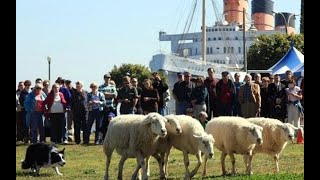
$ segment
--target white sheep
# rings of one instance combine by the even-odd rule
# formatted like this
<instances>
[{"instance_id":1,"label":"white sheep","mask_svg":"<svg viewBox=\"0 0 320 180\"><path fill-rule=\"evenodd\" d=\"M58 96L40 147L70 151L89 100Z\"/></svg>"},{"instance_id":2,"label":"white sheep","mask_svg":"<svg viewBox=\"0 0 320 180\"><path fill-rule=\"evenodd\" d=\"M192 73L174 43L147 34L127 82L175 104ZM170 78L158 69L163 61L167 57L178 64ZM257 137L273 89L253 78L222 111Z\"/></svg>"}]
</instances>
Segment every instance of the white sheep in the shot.
<instances>
[{"instance_id":1,"label":"white sheep","mask_svg":"<svg viewBox=\"0 0 320 180\"><path fill-rule=\"evenodd\" d=\"M231 174L235 176L235 159L234 154L239 154L243 155L244 160L246 167L246 173L250 175L251 169L252 152L256 144L263 144L262 133L262 127L256 125L251 123L245 119L241 117L234 117L223 116L211 119L207 124L205 130L208 134L212 134L212 135L215 140L214 146L221 151L221 160L222 174L226 175L225 163L225 159L228 154L231 158L232 166L232 170ZM205 176L206 174L206 169L207 157L204 160L204 167L202 175Z\"/></svg>"},{"instance_id":2,"label":"white sheep","mask_svg":"<svg viewBox=\"0 0 320 180\"><path fill-rule=\"evenodd\" d=\"M182 129L182 133L180 135L176 135L168 132L168 138L167 151L165 155L165 171L168 175L167 163L168 165L168 157L170 153L170 150L172 146L179 150L183 152L184 158L185 169L186 171L184 179L191 179L197 172L202 162L201 153L204 153L207 158L212 158L214 154L213 146L214 144L214 139L211 135L206 133L203 128L199 121L189 116L183 115L171 115L179 120ZM198 162L195 168L190 172L188 168L189 164L189 159L188 154L196 155ZM171 117L165 116L169 119Z\"/></svg>"},{"instance_id":3,"label":"white sheep","mask_svg":"<svg viewBox=\"0 0 320 180\"><path fill-rule=\"evenodd\" d=\"M263 144L259 145L256 146L253 151L253 156L258 153L265 153L270 155L273 156L274 160L276 164L274 171L279 173L279 166L278 164L279 160L279 156L287 144L287 141L292 140L294 139L294 135L297 130L298 132L298 128L289 123L283 123L280 121L276 119L266 118L261 118L263 117L259 118L250 118L248 119L250 122L260 126L263 127L263 131L262 135L263 139Z\"/></svg>"},{"instance_id":4,"label":"white sheep","mask_svg":"<svg viewBox=\"0 0 320 180\"><path fill-rule=\"evenodd\" d=\"M167 119L157 113L150 113L147 115L120 115L111 120L109 124L108 129L103 145L103 149L106 156L106 164L105 179L109 179L109 166L114 148L121 157L118 166L118 175L117 179L122 179L123 165L127 158L137 158L137 169L142 168L143 179L148 179L146 171L144 159L148 156L154 154L155 150L155 143L159 137L164 137L168 134L165 125ZM132 176L132 179L136 179L138 171L135 171Z\"/></svg>"},{"instance_id":5,"label":"white sheep","mask_svg":"<svg viewBox=\"0 0 320 180\"><path fill-rule=\"evenodd\" d=\"M162 138L158 138L158 139L155 146L156 146L156 152L152 155L157 161L159 165L160 173L160 179L166 179L165 169L164 168L164 164L165 154L168 150L169 132L170 134L170 136L175 135L179 135L182 133L182 129L179 120L174 116L176 115L168 115L164 117L168 120L166 123L166 128L168 133L166 137ZM150 174L150 170L149 166L150 156L147 156L146 161L146 165L147 173L148 177Z\"/></svg>"}]
</instances>

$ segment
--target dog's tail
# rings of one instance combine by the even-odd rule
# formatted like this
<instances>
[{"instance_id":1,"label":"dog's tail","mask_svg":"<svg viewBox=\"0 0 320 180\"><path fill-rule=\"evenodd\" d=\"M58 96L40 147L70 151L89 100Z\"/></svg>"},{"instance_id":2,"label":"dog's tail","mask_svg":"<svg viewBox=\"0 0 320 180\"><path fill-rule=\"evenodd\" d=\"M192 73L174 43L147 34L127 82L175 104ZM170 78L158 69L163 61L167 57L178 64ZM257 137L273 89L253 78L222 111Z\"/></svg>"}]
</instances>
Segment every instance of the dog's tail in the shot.
<instances>
[{"instance_id":1,"label":"dog's tail","mask_svg":"<svg viewBox=\"0 0 320 180\"><path fill-rule=\"evenodd\" d=\"M31 168L31 165L24 160L21 160L21 168L23 169L27 169Z\"/></svg>"}]
</instances>

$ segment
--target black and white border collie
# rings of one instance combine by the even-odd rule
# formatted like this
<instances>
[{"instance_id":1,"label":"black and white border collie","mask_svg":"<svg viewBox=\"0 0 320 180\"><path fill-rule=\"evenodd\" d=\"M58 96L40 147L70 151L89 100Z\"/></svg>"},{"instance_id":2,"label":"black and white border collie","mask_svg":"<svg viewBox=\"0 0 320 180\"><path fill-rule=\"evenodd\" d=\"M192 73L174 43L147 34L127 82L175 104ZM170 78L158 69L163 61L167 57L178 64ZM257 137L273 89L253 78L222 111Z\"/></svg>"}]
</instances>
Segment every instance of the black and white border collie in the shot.
<instances>
[{"instance_id":1,"label":"black and white border collie","mask_svg":"<svg viewBox=\"0 0 320 180\"><path fill-rule=\"evenodd\" d=\"M62 175L59 171L58 167L60 166L62 167L66 163L64 159L64 152L65 148L61 151L58 150L57 147L49 145L42 143L36 143L38 144L33 144L28 147L26 153L25 160L22 160L21 168L23 169L27 169L31 168L32 172L36 173L36 175L39 175L41 166L42 167L46 168L50 167L54 168L55 172L59 175Z\"/></svg>"}]
</instances>

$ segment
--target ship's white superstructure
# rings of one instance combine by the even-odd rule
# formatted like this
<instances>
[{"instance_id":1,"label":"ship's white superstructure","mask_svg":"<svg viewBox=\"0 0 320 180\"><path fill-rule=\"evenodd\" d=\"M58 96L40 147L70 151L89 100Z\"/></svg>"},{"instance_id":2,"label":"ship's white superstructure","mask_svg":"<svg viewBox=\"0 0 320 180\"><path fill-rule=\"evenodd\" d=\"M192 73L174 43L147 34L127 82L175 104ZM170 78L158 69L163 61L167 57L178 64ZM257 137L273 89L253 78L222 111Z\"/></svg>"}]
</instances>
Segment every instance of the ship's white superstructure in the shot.
<instances>
[{"instance_id":1,"label":"ship's white superstructure","mask_svg":"<svg viewBox=\"0 0 320 180\"><path fill-rule=\"evenodd\" d=\"M171 53L167 54L162 53L154 55L149 63L149 66L152 72L162 70L168 73L168 84L171 91L174 84L177 80L177 73L186 71L190 72L193 76L207 76L207 69L210 67L215 70L216 78L220 79L222 71L229 71L231 75L230 78L233 79L233 73L238 72L244 77L246 68L244 66L245 62L244 58L244 54L252 44L256 41L258 36L262 34L269 35L277 33L285 33L282 31L274 30L272 13L273 13L273 0L252 0L254 3L252 15L254 21L251 25L247 25L244 20L239 20L243 18L242 13L246 13L243 9L247 9L248 4L248 0L239 0L235 5L233 0L224 0L224 7L225 19L229 21L219 20L212 26L206 26L205 36L203 36L203 32L201 32L203 26L199 28L199 32L186 33L180 34L168 34L163 31L159 31L159 41L171 41ZM202 61L202 37L206 37L205 42L206 52L205 61ZM169 108L174 109L174 101L172 97L169 103Z\"/></svg>"}]
</instances>

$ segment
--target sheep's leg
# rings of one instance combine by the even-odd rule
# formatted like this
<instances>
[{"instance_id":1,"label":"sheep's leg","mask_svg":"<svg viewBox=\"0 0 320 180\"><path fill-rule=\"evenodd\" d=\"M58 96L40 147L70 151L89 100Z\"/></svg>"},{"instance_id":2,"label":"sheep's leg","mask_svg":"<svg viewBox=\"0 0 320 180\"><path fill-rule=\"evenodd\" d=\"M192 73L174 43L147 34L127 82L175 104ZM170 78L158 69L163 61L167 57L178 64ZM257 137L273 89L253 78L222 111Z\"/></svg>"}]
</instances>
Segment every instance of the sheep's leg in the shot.
<instances>
[{"instance_id":1,"label":"sheep's leg","mask_svg":"<svg viewBox=\"0 0 320 180\"><path fill-rule=\"evenodd\" d=\"M104 180L108 180L109 178L109 168L110 164L113 151L113 149L107 148L106 149L106 158L107 156L106 161L106 168L105 173Z\"/></svg>"},{"instance_id":2,"label":"sheep's leg","mask_svg":"<svg viewBox=\"0 0 320 180\"><path fill-rule=\"evenodd\" d=\"M143 180L147 180L148 178L146 170L145 159L142 155L138 153L137 156L137 160L139 165L142 169L142 178ZM136 178L137 174L137 172L135 176Z\"/></svg>"},{"instance_id":3,"label":"sheep's leg","mask_svg":"<svg viewBox=\"0 0 320 180\"><path fill-rule=\"evenodd\" d=\"M223 152L221 154L221 160L222 174L224 177L226 174L225 163L225 159L227 155L227 153Z\"/></svg>"},{"instance_id":4,"label":"sheep's leg","mask_svg":"<svg viewBox=\"0 0 320 180\"><path fill-rule=\"evenodd\" d=\"M244 154L243 157L246 169L246 173L249 175L253 174L252 173L251 171L252 165L252 158L254 157L247 154Z\"/></svg>"},{"instance_id":5,"label":"sheep's leg","mask_svg":"<svg viewBox=\"0 0 320 180\"><path fill-rule=\"evenodd\" d=\"M140 172L141 168L141 167L137 158L136 157L136 161L137 165L135 170L131 178L132 180L141 179L141 170ZM138 174L139 172L139 176Z\"/></svg>"},{"instance_id":6,"label":"sheep's leg","mask_svg":"<svg viewBox=\"0 0 320 180\"><path fill-rule=\"evenodd\" d=\"M231 159L232 166L232 170L231 174L233 177L236 173L235 168L235 158L233 153L229 153L229 155Z\"/></svg>"},{"instance_id":7,"label":"sheep's leg","mask_svg":"<svg viewBox=\"0 0 320 180\"><path fill-rule=\"evenodd\" d=\"M186 169L185 178L183 179L188 180L192 179L191 178L190 176L190 172L188 168L188 167L190 163L189 161L188 154L186 151L183 151L184 159L185 171Z\"/></svg>"},{"instance_id":8,"label":"sheep's leg","mask_svg":"<svg viewBox=\"0 0 320 180\"><path fill-rule=\"evenodd\" d=\"M243 156L244 164L245 162L246 172L248 172L248 158L247 154L244 154Z\"/></svg>"},{"instance_id":9,"label":"sheep's leg","mask_svg":"<svg viewBox=\"0 0 320 180\"><path fill-rule=\"evenodd\" d=\"M171 146L169 147L168 147L167 151L166 149L164 164L164 170L165 172L167 178L168 176L168 162L171 148L173 147Z\"/></svg>"},{"instance_id":10,"label":"sheep's leg","mask_svg":"<svg viewBox=\"0 0 320 180\"><path fill-rule=\"evenodd\" d=\"M145 160L146 162L146 167L147 175L149 178L150 174L150 168L149 164L150 160L150 156L147 156ZM156 158L156 157L155 156L155 158ZM158 163L159 163L159 162L158 161Z\"/></svg>"},{"instance_id":11,"label":"sheep's leg","mask_svg":"<svg viewBox=\"0 0 320 180\"><path fill-rule=\"evenodd\" d=\"M166 174L165 165L165 152L161 152L160 154L161 162L160 177L160 179L166 179L167 178Z\"/></svg>"},{"instance_id":12,"label":"sheep's leg","mask_svg":"<svg viewBox=\"0 0 320 180\"><path fill-rule=\"evenodd\" d=\"M118 165L118 180L122 180L123 168L124 162L126 161L127 157L128 156L121 156L121 158Z\"/></svg>"},{"instance_id":13,"label":"sheep's leg","mask_svg":"<svg viewBox=\"0 0 320 180\"><path fill-rule=\"evenodd\" d=\"M205 177L206 175L207 165L207 161L208 159L205 155L204 160L204 164L203 168L202 177Z\"/></svg>"},{"instance_id":14,"label":"sheep's leg","mask_svg":"<svg viewBox=\"0 0 320 180\"><path fill-rule=\"evenodd\" d=\"M275 154L274 156L275 166L276 164L274 171L276 173L280 172L279 171L279 163L278 165L279 159L279 154Z\"/></svg>"},{"instance_id":15,"label":"sheep's leg","mask_svg":"<svg viewBox=\"0 0 320 180\"><path fill-rule=\"evenodd\" d=\"M157 160L159 167L160 179L166 179L164 171L164 161L162 157L163 156L165 155L160 156L159 154L154 154L153 157ZM146 166L148 176L149 178L150 173L148 167L147 169L148 165L149 162L147 160L146 164L147 168Z\"/></svg>"},{"instance_id":16,"label":"sheep's leg","mask_svg":"<svg viewBox=\"0 0 320 180\"><path fill-rule=\"evenodd\" d=\"M248 175L252 175L253 174L252 169L252 163L253 155L245 155L246 157L247 162L246 163L247 165L246 172Z\"/></svg>"},{"instance_id":17,"label":"sheep's leg","mask_svg":"<svg viewBox=\"0 0 320 180\"><path fill-rule=\"evenodd\" d=\"M201 151L198 151L198 153L196 155L198 162L196 166L192 172L191 173L190 177L192 178L197 172L201 164L202 164Z\"/></svg>"}]
</instances>

